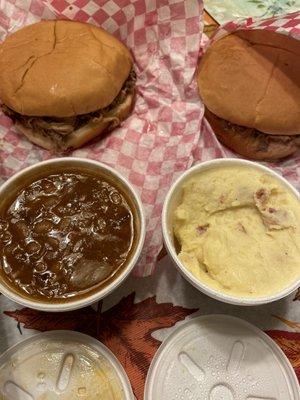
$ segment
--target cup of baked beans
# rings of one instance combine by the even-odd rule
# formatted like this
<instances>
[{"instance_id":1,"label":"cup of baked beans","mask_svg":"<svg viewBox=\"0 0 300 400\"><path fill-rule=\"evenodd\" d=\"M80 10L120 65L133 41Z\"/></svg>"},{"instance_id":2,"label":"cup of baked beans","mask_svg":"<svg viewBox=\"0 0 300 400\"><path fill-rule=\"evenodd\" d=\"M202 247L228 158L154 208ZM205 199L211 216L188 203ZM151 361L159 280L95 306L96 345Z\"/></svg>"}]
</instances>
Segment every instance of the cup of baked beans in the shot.
<instances>
[{"instance_id":1,"label":"cup of baked beans","mask_svg":"<svg viewBox=\"0 0 300 400\"><path fill-rule=\"evenodd\" d=\"M108 295L122 283L137 263L143 246L145 235L145 223L142 204L132 185L119 172L104 164L86 159L66 157L44 161L24 169L11 177L0 188L0 291L6 296L17 303L35 309L46 311L65 311L77 309L93 303Z\"/></svg>"}]
</instances>

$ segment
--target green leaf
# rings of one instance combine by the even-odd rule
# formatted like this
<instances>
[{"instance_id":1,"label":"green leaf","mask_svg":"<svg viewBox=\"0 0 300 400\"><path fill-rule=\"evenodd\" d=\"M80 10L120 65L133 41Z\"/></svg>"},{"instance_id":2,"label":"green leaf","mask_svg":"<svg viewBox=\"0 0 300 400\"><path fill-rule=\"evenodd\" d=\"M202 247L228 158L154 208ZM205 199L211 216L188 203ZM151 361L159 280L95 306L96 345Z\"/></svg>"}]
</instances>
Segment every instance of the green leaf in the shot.
<instances>
[{"instance_id":1,"label":"green leaf","mask_svg":"<svg viewBox=\"0 0 300 400\"><path fill-rule=\"evenodd\" d=\"M248 0L249 3L258 4L262 4L264 3L260 0Z\"/></svg>"}]
</instances>

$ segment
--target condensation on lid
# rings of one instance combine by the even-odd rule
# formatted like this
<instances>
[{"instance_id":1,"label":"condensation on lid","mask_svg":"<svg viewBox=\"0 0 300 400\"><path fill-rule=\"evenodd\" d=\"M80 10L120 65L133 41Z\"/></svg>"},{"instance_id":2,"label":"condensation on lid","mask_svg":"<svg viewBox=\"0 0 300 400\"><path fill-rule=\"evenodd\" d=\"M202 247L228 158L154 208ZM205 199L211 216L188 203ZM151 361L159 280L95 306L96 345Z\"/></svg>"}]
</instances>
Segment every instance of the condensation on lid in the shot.
<instances>
[{"instance_id":1,"label":"condensation on lid","mask_svg":"<svg viewBox=\"0 0 300 400\"><path fill-rule=\"evenodd\" d=\"M35 336L24 341L11 348L0 357L0 400L100 400L134 400L130 384L125 372L120 364L111 352L102 344L93 338L79 333L68 331L53 331Z\"/></svg>"},{"instance_id":2,"label":"condensation on lid","mask_svg":"<svg viewBox=\"0 0 300 400\"><path fill-rule=\"evenodd\" d=\"M260 330L247 322L233 317L222 315L209 315L195 318L183 324L164 341L154 358L149 370L146 383L144 400L272 400L300 400L299 384L294 371L288 360L276 343Z\"/></svg>"}]
</instances>

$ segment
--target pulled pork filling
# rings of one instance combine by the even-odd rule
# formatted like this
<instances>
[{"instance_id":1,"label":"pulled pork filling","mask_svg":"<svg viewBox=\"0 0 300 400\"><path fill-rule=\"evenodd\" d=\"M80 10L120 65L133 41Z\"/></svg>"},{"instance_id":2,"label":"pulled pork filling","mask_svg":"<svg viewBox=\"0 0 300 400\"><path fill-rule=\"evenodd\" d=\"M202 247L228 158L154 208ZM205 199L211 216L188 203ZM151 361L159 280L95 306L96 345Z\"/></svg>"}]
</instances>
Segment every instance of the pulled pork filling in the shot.
<instances>
[{"instance_id":1,"label":"pulled pork filling","mask_svg":"<svg viewBox=\"0 0 300 400\"><path fill-rule=\"evenodd\" d=\"M234 132L234 133L242 135L247 135L252 137L255 139L260 139L259 144L259 149L257 150L263 151L267 151L269 146L270 142L273 142L287 144L292 144L300 146L300 135L275 135L267 134L256 129L242 126L232 123L216 116L214 116L218 118L221 124L222 128L226 131Z\"/></svg>"},{"instance_id":2,"label":"pulled pork filling","mask_svg":"<svg viewBox=\"0 0 300 400\"><path fill-rule=\"evenodd\" d=\"M123 103L128 95L133 93L136 80L136 75L134 70L132 69L127 79L124 83L120 92L110 105L102 109L86 114L63 118L47 117L38 117L22 115L14 111L5 105L1 105L2 110L5 115L9 117L15 122L20 122L23 126L33 130L45 136L50 136L59 141L63 137L77 130L91 121L98 121L105 117L113 117L115 109L117 106Z\"/></svg>"}]
</instances>

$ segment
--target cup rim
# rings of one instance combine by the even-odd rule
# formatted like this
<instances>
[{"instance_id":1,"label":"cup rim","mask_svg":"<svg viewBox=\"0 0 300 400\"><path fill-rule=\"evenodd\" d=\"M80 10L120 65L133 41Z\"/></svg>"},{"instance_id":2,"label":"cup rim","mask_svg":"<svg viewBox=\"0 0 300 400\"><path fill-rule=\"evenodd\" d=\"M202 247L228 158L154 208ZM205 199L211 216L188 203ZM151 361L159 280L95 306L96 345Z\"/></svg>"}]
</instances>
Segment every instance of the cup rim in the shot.
<instances>
[{"instance_id":1,"label":"cup rim","mask_svg":"<svg viewBox=\"0 0 300 400\"><path fill-rule=\"evenodd\" d=\"M81 298L59 303L49 303L38 300L38 301L23 297L9 289L7 286L3 285L0 278L0 292L8 298L20 305L41 311L50 312L64 312L79 309L90 305L104 298L118 287L128 276L136 264L141 254L145 239L146 230L145 217L142 203L140 198L132 184L119 172L107 164L94 160L77 157L63 157L59 158L55 158L39 162L23 169L14 174L3 183L0 187L0 196L6 188L10 186L16 179L31 172L32 171L48 165L58 164L62 162L71 164L79 162L89 166L94 166L99 167L109 172L121 182L126 187L133 197L136 203L138 212L140 219L140 231L138 237L138 243L130 261L118 277L105 287L94 293Z\"/></svg>"},{"instance_id":2,"label":"cup rim","mask_svg":"<svg viewBox=\"0 0 300 400\"><path fill-rule=\"evenodd\" d=\"M196 171L200 171L224 164L231 165L243 165L252 167L260 170L266 172L276 178L296 196L300 201L300 194L296 188L283 177L269 167L253 161L233 158L222 158L201 162L193 166L187 170L171 185L164 202L162 213L162 229L164 241L167 252L180 273L188 281L197 289L212 298L225 303L242 306L255 306L270 303L281 299L288 296L298 288L300 284L300 273L298 278L290 285L279 292L272 295L254 298L241 297L229 295L215 289L197 279L184 265L179 259L171 239L171 235L168 228L168 215L170 202L173 196L185 180Z\"/></svg>"}]
</instances>

